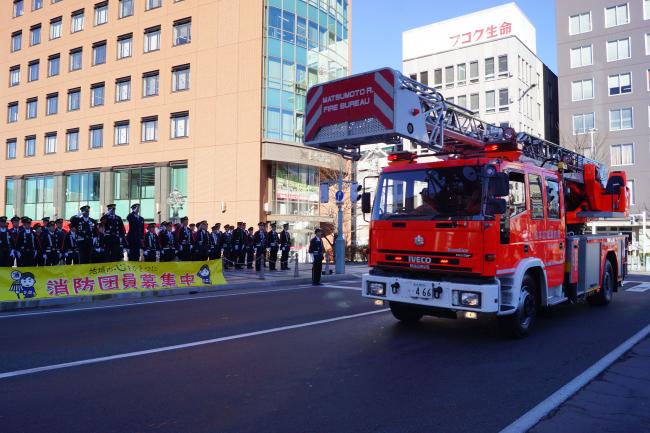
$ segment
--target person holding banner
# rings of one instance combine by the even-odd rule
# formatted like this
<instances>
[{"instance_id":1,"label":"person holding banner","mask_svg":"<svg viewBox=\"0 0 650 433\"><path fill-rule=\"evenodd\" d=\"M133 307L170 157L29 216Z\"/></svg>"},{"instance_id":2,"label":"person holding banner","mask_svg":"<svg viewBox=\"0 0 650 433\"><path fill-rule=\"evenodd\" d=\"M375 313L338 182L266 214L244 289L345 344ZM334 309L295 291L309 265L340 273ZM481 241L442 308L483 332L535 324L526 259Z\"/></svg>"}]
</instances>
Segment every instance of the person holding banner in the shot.
<instances>
[{"instance_id":1,"label":"person holding banner","mask_svg":"<svg viewBox=\"0 0 650 433\"><path fill-rule=\"evenodd\" d=\"M170 262L175 259L176 251L175 237L172 231L172 222L167 222L162 224L163 229L159 235L159 241L161 249L161 253L160 262Z\"/></svg>"},{"instance_id":2,"label":"person holding banner","mask_svg":"<svg viewBox=\"0 0 650 433\"><path fill-rule=\"evenodd\" d=\"M69 231L66 233L63 246L64 254L64 261L66 265L79 264L79 250L78 241L77 228L76 224L71 223L69 227Z\"/></svg>"},{"instance_id":3,"label":"person holding banner","mask_svg":"<svg viewBox=\"0 0 650 433\"><path fill-rule=\"evenodd\" d=\"M156 257L158 250L159 243L158 236L155 231L156 227L155 223L149 223L147 226L147 232L144 239L144 246L143 253L145 262L156 262Z\"/></svg>"},{"instance_id":4,"label":"person holding banner","mask_svg":"<svg viewBox=\"0 0 650 433\"><path fill-rule=\"evenodd\" d=\"M12 267L14 262L13 253L13 240L10 231L6 228L7 221L7 217L3 215L0 219L0 267Z\"/></svg>"},{"instance_id":5,"label":"person holding banner","mask_svg":"<svg viewBox=\"0 0 650 433\"><path fill-rule=\"evenodd\" d=\"M187 216L181 217L181 225L175 232L176 236L176 240L178 251L178 257L180 261L191 261L192 257L192 247L193 235L191 230L188 225L189 220Z\"/></svg>"},{"instance_id":6,"label":"person holding banner","mask_svg":"<svg viewBox=\"0 0 650 433\"><path fill-rule=\"evenodd\" d=\"M64 263L63 258L65 250L64 249L64 245L65 239L67 232L63 227L64 220L61 218L55 219L55 231L57 238L57 244L59 248L60 256L62 264Z\"/></svg>"},{"instance_id":7,"label":"person holding banner","mask_svg":"<svg viewBox=\"0 0 650 433\"><path fill-rule=\"evenodd\" d=\"M123 260L123 252L126 245L125 236L126 234L123 221L120 216L115 214L116 204L107 204L107 212L101 217L100 222L104 227L105 259L106 262L115 262Z\"/></svg>"},{"instance_id":8,"label":"person holding banner","mask_svg":"<svg viewBox=\"0 0 650 433\"><path fill-rule=\"evenodd\" d=\"M220 230L220 224L218 223L212 227L210 235L210 245L209 260L221 259L221 254L222 234Z\"/></svg>"},{"instance_id":9,"label":"person holding banner","mask_svg":"<svg viewBox=\"0 0 650 433\"><path fill-rule=\"evenodd\" d=\"M93 218L89 218L90 206L85 205L80 208L80 215L77 215L71 218L71 223L77 226L77 236L79 252L79 264L86 264L91 263L93 252L93 238L96 228L96 222Z\"/></svg>"},{"instance_id":10,"label":"person holding banner","mask_svg":"<svg viewBox=\"0 0 650 433\"><path fill-rule=\"evenodd\" d=\"M41 242L44 266L54 266L59 264L60 256L60 248L58 244L58 237L55 231L55 223L51 221L47 223L46 230L41 233L40 244Z\"/></svg>"},{"instance_id":11,"label":"person holding banner","mask_svg":"<svg viewBox=\"0 0 650 433\"><path fill-rule=\"evenodd\" d=\"M145 225L144 218L139 214L140 210L140 204L136 203L131 206L131 213L126 217L129 224L129 230L127 235L128 249L128 261L140 261L140 251L142 247L145 229Z\"/></svg>"},{"instance_id":12,"label":"person holding banner","mask_svg":"<svg viewBox=\"0 0 650 433\"><path fill-rule=\"evenodd\" d=\"M16 243L17 259L19 267L34 266L36 265L36 259L39 252L38 250L39 244L36 238L36 236L31 227L32 220L28 217L23 217L21 221L23 225L23 229L19 231Z\"/></svg>"}]
</instances>

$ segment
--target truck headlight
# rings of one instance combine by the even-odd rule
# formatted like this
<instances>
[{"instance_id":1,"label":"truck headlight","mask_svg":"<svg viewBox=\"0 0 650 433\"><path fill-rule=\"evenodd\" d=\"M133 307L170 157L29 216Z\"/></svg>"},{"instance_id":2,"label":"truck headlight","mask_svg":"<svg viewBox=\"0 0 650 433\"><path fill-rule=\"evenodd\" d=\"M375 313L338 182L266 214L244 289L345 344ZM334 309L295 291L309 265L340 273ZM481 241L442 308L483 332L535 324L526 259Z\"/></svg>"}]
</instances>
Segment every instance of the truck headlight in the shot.
<instances>
[{"instance_id":1,"label":"truck headlight","mask_svg":"<svg viewBox=\"0 0 650 433\"><path fill-rule=\"evenodd\" d=\"M380 296L384 297L386 294L386 284L383 282L368 281L367 284L367 294L369 295L376 296Z\"/></svg>"},{"instance_id":2,"label":"truck headlight","mask_svg":"<svg viewBox=\"0 0 650 433\"><path fill-rule=\"evenodd\" d=\"M454 290L452 294L452 305L476 308L481 308L481 294L478 292L474 292L462 291Z\"/></svg>"}]
</instances>

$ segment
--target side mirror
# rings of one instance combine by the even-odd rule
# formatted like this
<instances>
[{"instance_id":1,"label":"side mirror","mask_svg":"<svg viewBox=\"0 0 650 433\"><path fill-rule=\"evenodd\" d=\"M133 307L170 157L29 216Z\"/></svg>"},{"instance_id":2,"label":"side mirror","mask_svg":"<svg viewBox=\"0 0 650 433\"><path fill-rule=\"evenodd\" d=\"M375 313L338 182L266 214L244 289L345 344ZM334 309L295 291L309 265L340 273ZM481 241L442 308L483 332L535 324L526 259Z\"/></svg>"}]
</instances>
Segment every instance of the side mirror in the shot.
<instances>
[{"instance_id":1,"label":"side mirror","mask_svg":"<svg viewBox=\"0 0 650 433\"><path fill-rule=\"evenodd\" d=\"M486 205L486 215L501 215L506 213L507 207L507 203L505 199L499 198L488 198Z\"/></svg>"},{"instance_id":2,"label":"side mirror","mask_svg":"<svg viewBox=\"0 0 650 433\"><path fill-rule=\"evenodd\" d=\"M370 192L364 192L361 197L361 203L362 213L366 214L371 212L371 196Z\"/></svg>"},{"instance_id":3,"label":"side mirror","mask_svg":"<svg viewBox=\"0 0 650 433\"><path fill-rule=\"evenodd\" d=\"M492 197L505 197L509 195L509 177L507 173L496 173L494 176L489 178L489 195Z\"/></svg>"}]
</instances>

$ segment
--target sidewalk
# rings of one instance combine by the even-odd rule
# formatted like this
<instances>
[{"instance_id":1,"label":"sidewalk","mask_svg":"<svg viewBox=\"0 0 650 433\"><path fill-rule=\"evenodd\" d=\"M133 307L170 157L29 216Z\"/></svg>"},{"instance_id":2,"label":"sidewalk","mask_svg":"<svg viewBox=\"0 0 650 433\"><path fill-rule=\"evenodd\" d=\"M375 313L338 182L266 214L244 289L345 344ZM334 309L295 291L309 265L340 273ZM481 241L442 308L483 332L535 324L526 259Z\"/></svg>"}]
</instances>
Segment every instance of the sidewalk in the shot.
<instances>
[{"instance_id":1,"label":"sidewalk","mask_svg":"<svg viewBox=\"0 0 650 433\"><path fill-rule=\"evenodd\" d=\"M94 295L80 296L68 296L64 298L48 298L7 302L0 302L0 312L77 304L94 302L109 299L127 299L168 296L247 289L264 289L283 283L290 283L294 285L298 285L311 283L311 264L299 264L298 275L296 276L293 266L290 271L270 271L266 267L263 274L248 269L238 270L231 269L222 271L228 284L222 285L198 287L186 287L161 290L139 291L112 294L108 293L102 293ZM333 274L322 276L322 283L354 279L360 279L362 274L368 272L369 267L365 264L346 264L345 274L335 274L333 264L330 268Z\"/></svg>"},{"instance_id":2,"label":"sidewalk","mask_svg":"<svg viewBox=\"0 0 650 433\"><path fill-rule=\"evenodd\" d=\"M582 389L543 419L528 432L533 433L553 433L560 432L583 433L650 433L650 337L646 337Z\"/></svg>"}]
</instances>

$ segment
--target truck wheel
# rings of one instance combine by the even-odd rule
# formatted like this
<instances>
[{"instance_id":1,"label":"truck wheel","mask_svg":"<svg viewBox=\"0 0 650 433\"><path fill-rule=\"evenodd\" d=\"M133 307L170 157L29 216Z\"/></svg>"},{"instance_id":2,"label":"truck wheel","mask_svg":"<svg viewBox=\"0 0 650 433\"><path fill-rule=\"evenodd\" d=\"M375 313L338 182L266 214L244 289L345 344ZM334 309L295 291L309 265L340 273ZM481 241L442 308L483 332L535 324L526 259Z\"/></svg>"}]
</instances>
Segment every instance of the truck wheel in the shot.
<instances>
[{"instance_id":1,"label":"truck wheel","mask_svg":"<svg viewBox=\"0 0 650 433\"><path fill-rule=\"evenodd\" d=\"M499 317L499 322L504 332L509 335L515 338L521 338L528 335L537 315L538 305L537 307L536 293L537 287L534 278L526 273L522 281L518 306L516 311L512 315Z\"/></svg>"},{"instance_id":2,"label":"truck wheel","mask_svg":"<svg viewBox=\"0 0 650 433\"><path fill-rule=\"evenodd\" d=\"M614 273L612 265L610 261L606 259L602 278L601 287L598 292L588 297L587 300L590 305L601 306L607 305L611 302L612 298L613 291L614 285Z\"/></svg>"},{"instance_id":3,"label":"truck wheel","mask_svg":"<svg viewBox=\"0 0 650 433\"><path fill-rule=\"evenodd\" d=\"M417 323L424 315L420 313L411 306L401 303L391 301L389 304L392 313L395 318L400 321L404 323Z\"/></svg>"}]
</instances>

